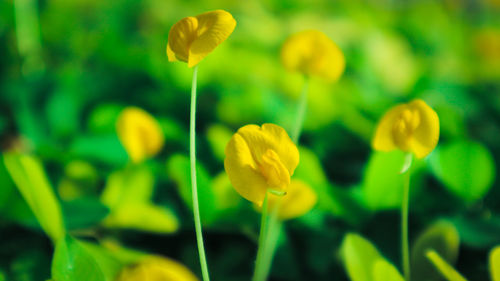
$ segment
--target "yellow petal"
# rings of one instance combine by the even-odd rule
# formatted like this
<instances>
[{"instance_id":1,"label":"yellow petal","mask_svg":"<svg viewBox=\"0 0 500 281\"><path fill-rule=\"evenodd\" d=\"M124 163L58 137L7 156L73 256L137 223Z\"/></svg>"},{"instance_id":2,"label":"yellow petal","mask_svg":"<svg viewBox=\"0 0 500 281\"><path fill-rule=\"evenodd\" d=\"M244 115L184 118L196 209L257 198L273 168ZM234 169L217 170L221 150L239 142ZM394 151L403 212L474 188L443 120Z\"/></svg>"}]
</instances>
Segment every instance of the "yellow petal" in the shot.
<instances>
[{"instance_id":1,"label":"yellow petal","mask_svg":"<svg viewBox=\"0 0 500 281\"><path fill-rule=\"evenodd\" d=\"M413 101L409 105L409 107L418 112L420 117L420 121L419 124L413 133L411 147L411 151L415 154L417 158L422 158L428 155L432 151L433 151L437 144L439 139L439 120L438 116L434 110L427 105L424 101L418 99Z\"/></svg>"},{"instance_id":2,"label":"yellow petal","mask_svg":"<svg viewBox=\"0 0 500 281\"><path fill-rule=\"evenodd\" d=\"M289 182L289 178L293 173L299 161L299 156L298 149L289 137L284 129L274 124L265 124L260 127L256 125L248 125L241 128L233 136L226 147L225 152L226 157L224 162L226 171L232 184L238 193L248 200L261 205L267 189L273 189L279 191L286 191Z\"/></svg>"},{"instance_id":3,"label":"yellow petal","mask_svg":"<svg viewBox=\"0 0 500 281\"><path fill-rule=\"evenodd\" d=\"M384 115L379 122L376 129L375 135L372 141L372 146L375 150L384 151L390 151L398 148L394 142L393 133L393 128L395 123L404 110L407 108L406 105L399 105L392 108L387 112Z\"/></svg>"},{"instance_id":4,"label":"yellow petal","mask_svg":"<svg viewBox=\"0 0 500 281\"><path fill-rule=\"evenodd\" d=\"M491 277L492 281L500 281L500 246L496 246L495 248L491 250L489 260L489 265Z\"/></svg>"},{"instance_id":5,"label":"yellow petal","mask_svg":"<svg viewBox=\"0 0 500 281\"><path fill-rule=\"evenodd\" d=\"M269 209L271 210L276 207L278 207L278 217L283 220L291 219L299 217L307 213L313 208L317 201L317 196L313 189L308 185L304 182L299 180L292 180L287 190L287 194L283 196L279 196L268 193L268 199Z\"/></svg>"},{"instance_id":6,"label":"yellow petal","mask_svg":"<svg viewBox=\"0 0 500 281\"><path fill-rule=\"evenodd\" d=\"M297 33L288 38L283 45L281 52L281 60L286 69L290 71L299 71L306 75L313 75L318 76L330 81L336 81L342 74L345 67L345 60L342 52L337 45L322 32L315 30L310 30Z\"/></svg>"},{"instance_id":7,"label":"yellow petal","mask_svg":"<svg viewBox=\"0 0 500 281\"><path fill-rule=\"evenodd\" d=\"M156 120L148 113L140 108L132 107L128 107L121 112L118 118L116 126L119 139L133 162L136 163L140 162L157 154L161 149L163 145L164 139L160 126Z\"/></svg>"},{"instance_id":8,"label":"yellow petal","mask_svg":"<svg viewBox=\"0 0 500 281\"><path fill-rule=\"evenodd\" d=\"M228 38L236 26L236 22L230 13L223 10L217 10L201 14L195 17L187 17L174 24L169 33L169 37L167 47L167 54L169 61L174 61L178 60L187 62L189 67L197 65L202 59L216 48L220 44Z\"/></svg>"},{"instance_id":9,"label":"yellow petal","mask_svg":"<svg viewBox=\"0 0 500 281\"><path fill-rule=\"evenodd\" d=\"M182 19L174 25L171 29L169 33L169 37L167 47L167 53L169 61L173 61L178 60L188 62L189 54L189 49L192 43L196 39L197 35L198 21L195 17L187 17Z\"/></svg>"},{"instance_id":10,"label":"yellow petal","mask_svg":"<svg viewBox=\"0 0 500 281\"><path fill-rule=\"evenodd\" d=\"M220 44L226 40L233 31L236 25L236 21L231 14L223 10L216 10L196 16L198 23L198 37L193 42L190 49L189 56L188 66L192 67L198 64L202 59L216 48Z\"/></svg>"},{"instance_id":11,"label":"yellow petal","mask_svg":"<svg viewBox=\"0 0 500 281\"><path fill-rule=\"evenodd\" d=\"M173 260L167 258L156 256L148 256L135 264L124 268L120 273L115 281L133 281L154 280L189 281L198 281L197 277L187 268L183 265Z\"/></svg>"}]
</instances>

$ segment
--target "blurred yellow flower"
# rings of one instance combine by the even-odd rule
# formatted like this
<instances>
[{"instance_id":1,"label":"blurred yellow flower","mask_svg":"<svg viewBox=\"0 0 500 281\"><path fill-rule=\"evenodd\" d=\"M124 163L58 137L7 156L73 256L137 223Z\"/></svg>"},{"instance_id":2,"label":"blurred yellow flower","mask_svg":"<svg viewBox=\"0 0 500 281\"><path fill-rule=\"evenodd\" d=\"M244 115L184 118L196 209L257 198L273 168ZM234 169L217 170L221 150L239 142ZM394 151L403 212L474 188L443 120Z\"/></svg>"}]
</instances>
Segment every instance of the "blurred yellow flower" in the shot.
<instances>
[{"instance_id":1,"label":"blurred yellow flower","mask_svg":"<svg viewBox=\"0 0 500 281\"><path fill-rule=\"evenodd\" d=\"M435 111L431 108L422 100L417 99L407 104L401 104L392 108L383 116L378 125L372 143L373 149L383 151L390 151L395 149L399 149L406 152L413 152L417 158L422 158L426 156L436 147L439 137L439 118Z\"/></svg>"},{"instance_id":2,"label":"blurred yellow flower","mask_svg":"<svg viewBox=\"0 0 500 281\"><path fill-rule=\"evenodd\" d=\"M500 245L498 245L490 251L489 263L491 278L492 281L500 281Z\"/></svg>"},{"instance_id":3,"label":"blurred yellow flower","mask_svg":"<svg viewBox=\"0 0 500 281\"><path fill-rule=\"evenodd\" d=\"M183 265L177 262L167 258L156 256L148 256L134 265L124 268L120 273L115 281L142 281L146 280L163 281L198 281L197 277L187 268Z\"/></svg>"},{"instance_id":4,"label":"blurred yellow flower","mask_svg":"<svg viewBox=\"0 0 500 281\"><path fill-rule=\"evenodd\" d=\"M164 141L164 137L159 123L148 112L136 107L126 107L120 114L117 121L116 126L118 136L129 156L134 163L138 163L157 154L162 148Z\"/></svg>"},{"instance_id":5,"label":"blurred yellow flower","mask_svg":"<svg viewBox=\"0 0 500 281\"><path fill-rule=\"evenodd\" d=\"M339 79L343 72L345 67L345 61L343 53L337 45L322 32L315 30L307 30L295 34L289 37L282 46L281 57L282 62L286 69L290 71L298 71L306 75L311 75L318 76L330 81L334 81Z\"/></svg>"},{"instance_id":6,"label":"blurred yellow flower","mask_svg":"<svg viewBox=\"0 0 500 281\"><path fill-rule=\"evenodd\" d=\"M314 207L317 202L317 196L314 190L308 185L304 182L300 180L291 180L289 187L285 196L278 196L270 193L268 198L269 210L273 210L274 208L278 208L277 212L278 216L281 220L286 220L296 218L301 216L307 213Z\"/></svg>"},{"instance_id":7,"label":"blurred yellow flower","mask_svg":"<svg viewBox=\"0 0 500 281\"><path fill-rule=\"evenodd\" d=\"M263 124L262 127L255 125L247 125L239 129L231 138L226 147L224 165L232 185L241 196L261 206L267 191L274 191L278 193L286 193L290 182L290 178L299 162L299 153L297 148L284 129L279 126L272 124Z\"/></svg>"},{"instance_id":8,"label":"blurred yellow flower","mask_svg":"<svg viewBox=\"0 0 500 281\"><path fill-rule=\"evenodd\" d=\"M169 33L167 48L167 54L169 61L183 61L188 63L188 67L192 67L198 64L202 59L216 48L220 44L227 39L234 29L236 25L236 21L231 14L223 10L216 10L201 14L195 17L187 17L182 19L173 26Z\"/></svg>"}]
</instances>

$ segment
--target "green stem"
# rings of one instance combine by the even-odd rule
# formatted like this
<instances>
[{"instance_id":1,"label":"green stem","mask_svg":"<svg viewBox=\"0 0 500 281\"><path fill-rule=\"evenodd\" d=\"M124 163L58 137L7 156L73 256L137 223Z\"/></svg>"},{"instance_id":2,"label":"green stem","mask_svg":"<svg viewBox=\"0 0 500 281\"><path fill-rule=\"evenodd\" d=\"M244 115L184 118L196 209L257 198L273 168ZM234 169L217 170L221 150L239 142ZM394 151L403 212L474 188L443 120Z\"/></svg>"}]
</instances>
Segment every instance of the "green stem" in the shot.
<instances>
[{"instance_id":1,"label":"green stem","mask_svg":"<svg viewBox=\"0 0 500 281\"><path fill-rule=\"evenodd\" d=\"M209 281L209 276L205 253L203 240L202 233L202 229L200 217L198 198L197 189L196 166L195 139L195 128L196 106L196 94L197 78L198 66L195 66L193 72L193 76L191 94L190 121L190 160L192 191L193 208L195 227L198 249L203 279L205 281Z\"/></svg>"},{"instance_id":2,"label":"green stem","mask_svg":"<svg viewBox=\"0 0 500 281\"><path fill-rule=\"evenodd\" d=\"M308 77L305 77L305 79L298 106L297 114L295 123L295 127L293 128L292 135L292 141L297 144L301 133L305 117L305 115L307 107L307 98L309 79Z\"/></svg>"},{"instance_id":3,"label":"green stem","mask_svg":"<svg viewBox=\"0 0 500 281\"><path fill-rule=\"evenodd\" d=\"M408 226L409 202L410 178L410 169L404 173L404 184L402 204L401 213L401 230L402 238L401 236L402 246L402 259L404 276L406 281L410 281L410 262L409 249Z\"/></svg>"},{"instance_id":4,"label":"green stem","mask_svg":"<svg viewBox=\"0 0 500 281\"><path fill-rule=\"evenodd\" d=\"M264 252L265 242L267 233L267 229L268 201L268 193L266 192L262 206L261 226L258 243L257 257L256 260L255 272L254 276L252 280L256 280L258 270L260 270L262 261L262 257Z\"/></svg>"},{"instance_id":5,"label":"green stem","mask_svg":"<svg viewBox=\"0 0 500 281\"><path fill-rule=\"evenodd\" d=\"M254 275L252 281L266 281L271 267L272 261L281 229L282 224L278 217L279 201L273 208L270 214L268 221L266 221L267 214L269 206L263 206L261 233L260 232L258 251L256 266ZM265 203L267 204L267 193L266 195Z\"/></svg>"}]
</instances>

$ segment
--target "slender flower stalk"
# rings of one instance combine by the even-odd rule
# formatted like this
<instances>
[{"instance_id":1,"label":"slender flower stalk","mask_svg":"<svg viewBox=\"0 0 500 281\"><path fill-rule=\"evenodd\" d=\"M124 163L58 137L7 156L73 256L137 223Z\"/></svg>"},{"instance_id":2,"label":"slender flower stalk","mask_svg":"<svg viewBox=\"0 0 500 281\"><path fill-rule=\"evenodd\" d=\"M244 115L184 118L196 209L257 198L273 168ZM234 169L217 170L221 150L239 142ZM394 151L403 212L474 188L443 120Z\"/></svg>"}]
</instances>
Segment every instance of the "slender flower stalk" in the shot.
<instances>
[{"instance_id":1,"label":"slender flower stalk","mask_svg":"<svg viewBox=\"0 0 500 281\"><path fill-rule=\"evenodd\" d=\"M308 84L309 86L309 77L306 76L300 98L298 106L297 115L293 131L291 137L294 143L298 144L304 121L307 108Z\"/></svg>"},{"instance_id":2,"label":"slender flower stalk","mask_svg":"<svg viewBox=\"0 0 500 281\"><path fill-rule=\"evenodd\" d=\"M403 196L402 200L401 211L401 239L403 272L406 281L410 281L410 264L409 247L408 226L409 204L410 177L410 171L408 167L408 170L403 174L404 178Z\"/></svg>"},{"instance_id":3,"label":"slender flower stalk","mask_svg":"<svg viewBox=\"0 0 500 281\"><path fill-rule=\"evenodd\" d=\"M197 78L198 66L195 66L193 70L193 75L191 93L190 118L190 162L193 208L196 235L199 255L202 272L203 280L205 281L209 281L209 276L202 234L202 228L201 224L199 206L197 188L196 165L195 136L196 110L196 96Z\"/></svg>"},{"instance_id":4,"label":"slender flower stalk","mask_svg":"<svg viewBox=\"0 0 500 281\"><path fill-rule=\"evenodd\" d=\"M262 209L261 233L260 231L258 250L256 265L254 274L252 281L266 281L270 271L273 258L276 249L277 243L281 230L282 221L278 217L281 198L277 200L277 204L273 204L268 217L269 207L270 209L268 198L269 194L266 194Z\"/></svg>"}]
</instances>

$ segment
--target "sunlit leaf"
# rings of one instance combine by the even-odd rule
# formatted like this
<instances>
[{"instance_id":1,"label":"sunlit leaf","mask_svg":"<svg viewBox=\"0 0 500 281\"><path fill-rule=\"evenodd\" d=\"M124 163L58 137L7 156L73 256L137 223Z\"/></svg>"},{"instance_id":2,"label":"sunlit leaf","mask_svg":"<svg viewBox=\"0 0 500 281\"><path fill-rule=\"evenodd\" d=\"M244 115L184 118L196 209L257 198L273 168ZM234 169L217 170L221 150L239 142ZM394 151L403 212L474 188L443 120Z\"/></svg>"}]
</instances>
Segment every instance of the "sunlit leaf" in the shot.
<instances>
[{"instance_id":1,"label":"sunlit leaf","mask_svg":"<svg viewBox=\"0 0 500 281\"><path fill-rule=\"evenodd\" d=\"M488 149L481 144L476 142L466 141L457 141L443 146L441 146L431 157L431 168L434 173L444 184L449 191L466 201L470 202L475 201L483 197L491 187L495 176L495 164L492 156Z\"/></svg>"},{"instance_id":2,"label":"sunlit leaf","mask_svg":"<svg viewBox=\"0 0 500 281\"><path fill-rule=\"evenodd\" d=\"M390 264L390 263L383 259L380 259L375 262L373 269L373 280L376 281L404 281L403 277L394 265Z\"/></svg>"},{"instance_id":3,"label":"sunlit leaf","mask_svg":"<svg viewBox=\"0 0 500 281\"><path fill-rule=\"evenodd\" d=\"M108 178L106 185L101 196L101 199L103 203L112 208L123 203L148 202L152 196L154 188L154 177L150 168L146 165L134 165L122 170L113 172Z\"/></svg>"},{"instance_id":4,"label":"sunlit leaf","mask_svg":"<svg viewBox=\"0 0 500 281\"><path fill-rule=\"evenodd\" d=\"M449 264L454 264L458 255L460 240L458 232L452 223L441 221L430 226L421 234L417 238L412 248L411 255L411 276L413 280L441 280L441 274L435 270L435 268L427 257L427 251L431 249L437 253Z\"/></svg>"},{"instance_id":5,"label":"sunlit leaf","mask_svg":"<svg viewBox=\"0 0 500 281\"><path fill-rule=\"evenodd\" d=\"M227 144L231 138L233 132L226 127L217 124L209 127L207 131L207 138L212 149L215 155L220 159L224 159L225 155L225 148Z\"/></svg>"},{"instance_id":6,"label":"sunlit leaf","mask_svg":"<svg viewBox=\"0 0 500 281\"><path fill-rule=\"evenodd\" d=\"M3 158L7 170L11 176L23 197L30 207L40 224L42 228L54 242L65 235L65 228L60 205L56 197L47 177L39 160L33 156L16 154L5 154Z\"/></svg>"},{"instance_id":7,"label":"sunlit leaf","mask_svg":"<svg viewBox=\"0 0 500 281\"><path fill-rule=\"evenodd\" d=\"M352 281L369 281L376 280L374 277L375 266L377 261L385 259L380 254L373 244L358 234L350 233L345 236L340 249L342 259L348 275Z\"/></svg>"},{"instance_id":8,"label":"sunlit leaf","mask_svg":"<svg viewBox=\"0 0 500 281\"><path fill-rule=\"evenodd\" d=\"M177 218L172 212L167 209L153 205L152 203L138 203L126 202L114 208L108 216L103 222L105 226L112 228L133 229L159 233L171 233L177 231L179 224Z\"/></svg>"},{"instance_id":9,"label":"sunlit leaf","mask_svg":"<svg viewBox=\"0 0 500 281\"><path fill-rule=\"evenodd\" d=\"M106 278L102 270L94 258L83 246L80 242L68 236L62 238L57 242L52 264L52 278L58 281L73 281L77 280L98 281L109 281L111 280Z\"/></svg>"},{"instance_id":10,"label":"sunlit leaf","mask_svg":"<svg viewBox=\"0 0 500 281\"><path fill-rule=\"evenodd\" d=\"M436 268L442 275L444 277L448 280L451 281L467 281L467 279L466 279L441 257L436 251L432 250L428 250L426 253L426 256L432 263Z\"/></svg>"},{"instance_id":11,"label":"sunlit leaf","mask_svg":"<svg viewBox=\"0 0 500 281\"><path fill-rule=\"evenodd\" d=\"M177 154L170 157L167 161L167 175L176 183L180 194L186 205L192 208L191 176L190 175L190 162L188 157L180 154ZM201 220L204 224L210 222L215 218L216 213L214 192L211 187L211 183L209 174L204 168L202 164L198 160L197 165L197 179L198 197L200 210Z\"/></svg>"}]
</instances>

